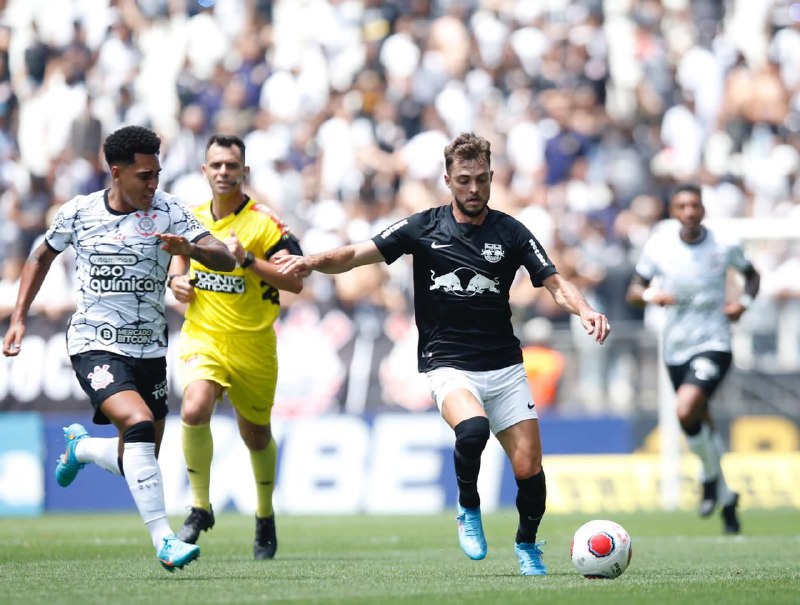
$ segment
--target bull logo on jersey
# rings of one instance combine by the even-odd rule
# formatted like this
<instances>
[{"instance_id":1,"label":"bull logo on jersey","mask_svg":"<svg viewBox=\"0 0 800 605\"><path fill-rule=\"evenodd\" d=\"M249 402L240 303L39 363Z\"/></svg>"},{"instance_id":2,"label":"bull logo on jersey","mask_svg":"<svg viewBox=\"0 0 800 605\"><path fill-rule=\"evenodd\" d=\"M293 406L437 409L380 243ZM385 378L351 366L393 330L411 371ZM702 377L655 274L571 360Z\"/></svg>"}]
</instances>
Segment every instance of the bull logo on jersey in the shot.
<instances>
[{"instance_id":1,"label":"bull logo on jersey","mask_svg":"<svg viewBox=\"0 0 800 605\"><path fill-rule=\"evenodd\" d=\"M476 273L470 280L465 291L469 293L480 294L487 290L493 293L501 293L496 287L499 282L499 278L490 279L480 274Z\"/></svg>"},{"instance_id":2,"label":"bull logo on jersey","mask_svg":"<svg viewBox=\"0 0 800 605\"><path fill-rule=\"evenodd\" d=\"M107 364L100 366L95 366L94 371L89 373L87 376L91 382L91 386L96 392L106 387L114 381L114 377L112 373L108 371L110 366Z\"/></svg>"},{"instance_id":3,"label":"bull logo on jersey","mask_svg":"<svg viewBox=\"0 0 800 605\"><path fill-rule=\"evenodd\" d=\"M469 297L481 294L487 291L492 293L499 294L500 290L496 287L499 283L499 278L490 278L483 275L468 267L460 267L454 271L437 276L433 270L431 270L431 282L430 291L439 290L462 297ZM464 286L465 281L467 285Z\"/></svg>"},{"instance_id":4,"label":"bull logo on jersey","mask_svg":"<svg viewBox=\"0 0 800 605\"><path fill-rule=\"evenodd\" d=\"M456 272L448 273L437 277L432 269L431 271L432 285L430 286L430 290L436 290L441 289L446 292L463 291L460 280Z\"/></svg>"},{"instance_id":5,"label":"bull logo on jersey","mask_svg":"<svg viewBox=\"0 0 800 605\"><path fill-rule=\"evenodd\" d=\"M137 220L135 227L137 233L145 237L153 235L156 231L156 224L155 222L156 214L145 211L134 213Z\"/></svg>"},{"instance_id":6,"label":"bull logo on jersey","mask_svg":"<svg viewBox=\"0 0 800 605\"><path fill-rule=\"evenodd\" d=\"M501 244L497 244L485 243L483 251L481 253L484 258L488 261L492 263L498 263L504 256L504 252Z\"/></svg>"}]
</instances>

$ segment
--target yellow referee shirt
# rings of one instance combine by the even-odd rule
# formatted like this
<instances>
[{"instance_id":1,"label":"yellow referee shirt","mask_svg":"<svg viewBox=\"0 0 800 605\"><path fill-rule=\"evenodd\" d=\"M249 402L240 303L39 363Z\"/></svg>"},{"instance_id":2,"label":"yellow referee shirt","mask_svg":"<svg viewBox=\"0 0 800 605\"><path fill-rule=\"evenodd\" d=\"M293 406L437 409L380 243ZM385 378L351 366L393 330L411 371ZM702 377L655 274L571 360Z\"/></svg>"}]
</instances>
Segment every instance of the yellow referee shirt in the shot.
<instances>
[{"instance_id":1,"label":"yellow referee shirt","mask_svg":"<svg viewBox=\"0 0 800 605\"><path fill-rule=\"evenodd\" d=\"M231 272L212 271L192 258L190 265L190 275L195 281L195 298L187 308L185 319L204 331L227 334L239 332L254 333L270 329L279 313L279 292L250 270L237 267ZM194 213L211 234L222 241L230 237L232 229L246 251L252 252L257 258L269 258L287 231L286 227L275 217L267 207L249 199L237 211L219 220L213 218L210 200L195 208Z\"/></svg>"}]
</instances>

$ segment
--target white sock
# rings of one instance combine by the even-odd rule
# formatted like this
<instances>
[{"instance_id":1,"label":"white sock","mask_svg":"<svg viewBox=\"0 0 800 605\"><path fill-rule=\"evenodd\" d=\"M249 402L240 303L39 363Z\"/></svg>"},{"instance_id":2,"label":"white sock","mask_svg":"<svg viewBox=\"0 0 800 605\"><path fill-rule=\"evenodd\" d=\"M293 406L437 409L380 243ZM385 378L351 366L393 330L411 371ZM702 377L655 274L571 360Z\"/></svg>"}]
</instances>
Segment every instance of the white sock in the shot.
<instances>
[{"instance_id":1,"label":"white sock","mask_svg":"<svg viewBox=\"0 0 800 605\"><path fill-rule=\"evenodd\" d=\"M160 548L163 538L173 533L168 523L166 514L161 472L158 462L155 456L155 443L132 442L124 444L123 457L123 468L130 491L139 512L150 533L152 541L157 552Z\"/></svg>"},{"instance_id":2,"label":"white sock","mask_svg":"<svg viewBox=\"0 0 800 605\"><path fill-rule=\"evenodd\" d=\"M80 462L87 463L93 463L110 472L117 475L121 475L118 462L118 448L119 438L99 438L89 437L78 441L75 447L75 456Z\"/></svg>"},{"instance_id":3,"label":"white sock","mask_svg":"<svg viewBox=\"0 0 800 605\"><path fill-rule=\"evenodd\" d=\"M725 480L720 463L720 469L717 482L718 498L722 505L727 505L732 503L735 496L733 491L730 489ZM725 447L722 438L718 433L714 432L712 435L713 446L719 456L720 462L725 452Z\"/></svg>"},{"instance_id":4,"label":"white sock","mask_svg":"<svg viewBox=\"0 0 800 605\"><path fill-rule=\"evenodd\" d=\"M710 427L706 424L702 424L700 431L696 435L687 436L687 440L690 450L699 457L702 465L701 470L701 481L704 482L718 478L721 474L720 455L713 441Z\"/></svg>"}]
</instances>

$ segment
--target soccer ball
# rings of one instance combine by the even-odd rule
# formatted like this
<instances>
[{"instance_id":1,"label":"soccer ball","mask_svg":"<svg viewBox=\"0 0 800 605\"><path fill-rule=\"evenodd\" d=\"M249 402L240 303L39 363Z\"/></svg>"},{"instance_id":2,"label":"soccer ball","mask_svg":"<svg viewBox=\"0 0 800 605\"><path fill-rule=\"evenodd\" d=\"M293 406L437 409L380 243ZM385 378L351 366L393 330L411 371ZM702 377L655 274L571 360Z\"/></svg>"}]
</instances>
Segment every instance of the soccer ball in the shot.
<instances>
[{"instance_id":1,"label":"soccer ball","mask_svg":"<svg viewBox=\"0 0 800 605\"><path fill-rule=\"evenodd\" d=\"M573 565L580 574L587 578L594 579L602 578L613 579L621 575L627 568L630 562L632 554L632 547L630 535L621 525L609 520L592 520L579 527L575 533L570 548L570 554Z\"/></svg>"}]
</instances>

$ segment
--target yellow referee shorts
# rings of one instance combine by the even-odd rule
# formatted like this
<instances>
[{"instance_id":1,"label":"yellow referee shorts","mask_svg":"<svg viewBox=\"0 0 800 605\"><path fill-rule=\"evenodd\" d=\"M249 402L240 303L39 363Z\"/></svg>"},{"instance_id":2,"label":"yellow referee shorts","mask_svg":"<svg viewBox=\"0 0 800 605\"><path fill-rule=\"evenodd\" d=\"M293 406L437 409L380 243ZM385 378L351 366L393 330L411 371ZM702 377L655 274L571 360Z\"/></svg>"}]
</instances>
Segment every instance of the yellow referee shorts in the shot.
<instances>
[{"instance_id":1,"label":"yellow referee shorts","mask_svg":"<svg viewBox=\"0 0 800 605\"><path fill-rule=\"evenodd\" d=\"M274 400L278 372L276 335L273 329L255 334L218 335L209 333L186 321L181 331L179 351L180 360L179 373L183 388L196 380L209 380L221 385L226 392L231 403L240 415L254 424L268 425Z\"/></svg>"}]
</instances>

